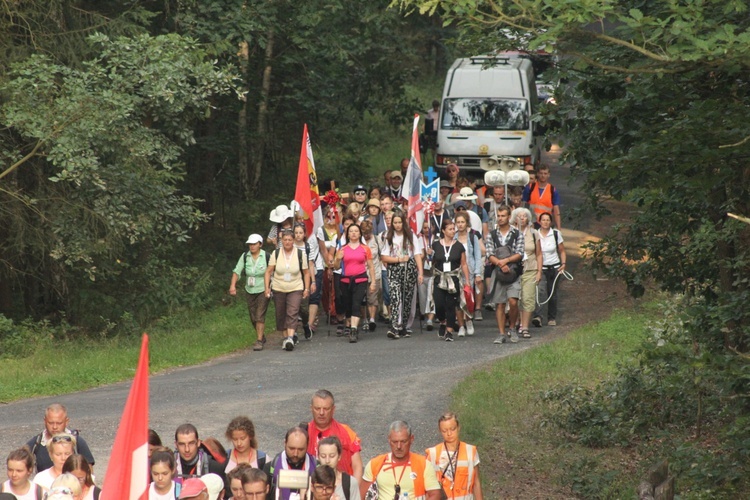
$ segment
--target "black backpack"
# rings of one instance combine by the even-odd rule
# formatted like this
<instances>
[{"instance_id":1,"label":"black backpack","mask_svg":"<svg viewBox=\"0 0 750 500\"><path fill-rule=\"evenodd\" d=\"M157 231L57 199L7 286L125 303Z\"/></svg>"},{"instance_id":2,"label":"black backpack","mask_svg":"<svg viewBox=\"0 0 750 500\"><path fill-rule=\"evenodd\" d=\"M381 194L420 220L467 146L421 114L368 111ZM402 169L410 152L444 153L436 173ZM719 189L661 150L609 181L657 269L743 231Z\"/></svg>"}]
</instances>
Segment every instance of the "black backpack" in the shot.
<instances>
[{"instance_id":1,"label":"black backpack","mask_svg":"<svg viewBox=\"0 0 750 500\"><path fill-rule=\"evenodd\" d=\"M494 256L500 259L505 259L514 254L513 248L520 234L516 228L511 227L509 235L505 245L501 245L498 234L497 228L491 232L491 236L495 245ZM494 265L494 271L497 281L503 284L510 284L515 282L521 273L521 269L520 262L516 262L508 264L509 272L503 272L500 267Z\"/></svg>"}]
</instances>

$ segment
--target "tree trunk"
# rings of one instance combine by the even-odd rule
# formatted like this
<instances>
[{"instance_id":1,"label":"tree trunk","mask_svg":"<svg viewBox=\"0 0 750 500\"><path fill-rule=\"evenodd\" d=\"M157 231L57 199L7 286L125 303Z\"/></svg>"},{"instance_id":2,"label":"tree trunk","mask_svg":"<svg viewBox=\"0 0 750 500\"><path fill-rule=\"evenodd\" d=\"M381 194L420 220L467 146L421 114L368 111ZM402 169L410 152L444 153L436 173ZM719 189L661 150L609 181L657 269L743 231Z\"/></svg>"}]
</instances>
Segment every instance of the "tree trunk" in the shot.
<instances>
[{"instance_id":1,"label":"tree trunk","mask_svg":"<svg viewBox=\"0 0 750 500\"><path fill-rule=\"evenodd\" d=\"M249 155L248 146L248 142L247 97L247 84L249 81L249 46L247 41L241 41L238 53L240 72L243 82L243 88L242 105L239 113L238 122L238 158L239 180L242 194L245 199L249 199L252 190L249 177L249 170L248 159Z\"/></svg>"},{"instance_id":2,"label":"tree trunk","mask_svg":"<svg viewBox=\"0 0 750 500\"><path fill-rule=\"evenodd\" d=\"M259 189L261 175L265 161L268 140L267 135L268 107L268 103L270 96L273 48L274 44L274 34L273 29L269 29L267 36L267 41L265 53L265 67L263 75L257 121L257 148L254 158L251 182L251 190L253 194L257 193Z\"/></svg>"}]
</instances>

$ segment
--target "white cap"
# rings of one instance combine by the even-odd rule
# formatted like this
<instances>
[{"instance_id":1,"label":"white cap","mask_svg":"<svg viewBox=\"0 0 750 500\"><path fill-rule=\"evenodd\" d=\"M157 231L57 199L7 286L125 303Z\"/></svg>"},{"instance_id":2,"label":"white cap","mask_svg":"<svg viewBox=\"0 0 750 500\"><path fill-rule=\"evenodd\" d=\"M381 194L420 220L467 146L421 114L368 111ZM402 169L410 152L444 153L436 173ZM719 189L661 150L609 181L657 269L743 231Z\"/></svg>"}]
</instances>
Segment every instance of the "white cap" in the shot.
<instances>
[{"instance_id":1,"label":"white cap","mask_svg":"<svg viewBox=\"0 0 750 500\"><path fill-rule=\"evenodd\" d=\"M263 242L263 238L258 234L256 233L252 233L248 238L246 242L246 244L252 244L261 243Z\"/></svg>"}]
</instances>

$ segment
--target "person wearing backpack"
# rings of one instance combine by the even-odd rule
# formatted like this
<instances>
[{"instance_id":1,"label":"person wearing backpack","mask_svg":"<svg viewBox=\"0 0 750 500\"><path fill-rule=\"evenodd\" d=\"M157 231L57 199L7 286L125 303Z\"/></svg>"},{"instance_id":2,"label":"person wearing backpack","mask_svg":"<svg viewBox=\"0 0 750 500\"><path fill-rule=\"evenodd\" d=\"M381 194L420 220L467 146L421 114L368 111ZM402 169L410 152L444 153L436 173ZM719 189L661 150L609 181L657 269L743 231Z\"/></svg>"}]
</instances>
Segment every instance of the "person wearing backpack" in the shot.
<instances>
[{"instance_id":1,"label":"person wearing backpack","mask_svg":"<svg viewBox=\"0 0 750 500\"><path fill-rule=\"evenodd\" d=\"M489 263L494 266L490 282L490 290L488 294L488 301L496 305L496 316L499 330L499 334L493 343L500 344L506 342L506 331L505 327L506 319L505 307L507 302L509 307L510 325L508 332L511 342L519 342L518 333L515 329L518 319L518 302L521 292L521 263L524 253L524 236L520 231L509 224L510 214L510 208L504 205L497 209L497 228L491 231L486 243L486 249Z\"/></svg>"},{"instance_id":2,"label":"person wearing backpack","mask_svg":"<svg viewBox=\"0 0 750 500\"><path fill-rule=\"evenodd\" d=\"M33 483L30 479L34 471L34 459L29 448L25 446L10 452L6 461L8 480L4 482L0 485L0 492L7 492L22 500L43 500L45 489L40 485Z\"/></svg>"},{"instance_id":3,"label":"person wearing backpack","mask_svg":"<svg viewBox=\"0 0 750 500\"><path fill-rule=\"evenodd\" d=\"M246 242L248 249L239 259L233 271L229 289L230 296L236 296L236 284L244 272L246 280L245 289L247 296L247 305L251 322L256 331L256 341L253 346L253 351L262 351L266 340L264 333L265 329L265 319L269 301L264 292L264 278L268 262L268 255L261 248L263 238L258 234L251 234Z\"/></svg>"},{"instance_id":4,"label":"person wearing backpack","mask_svg":"<svg viewBox=\"0 0 750 500\"><path fill-rule=\"evenodd\" d=\"M547 212L553 214L555 226L558 230L561 229L560 200L559 193L552 184L548 182L550 175L550 169L548 165L542 163L536 173L536 181L528 184L524 189L522 196L522 201L527 204L533 215L536 222L543 212ZM536 223L535 227L540 227Z\"/></svg>"},{"instance_id":5,"label":"person wearing backpack","mask_svg":"<svg viewBox=\"0 0 750 500\"><path fill-rule=\"evenodd\" d=\"M564 248L562 235L558 230L551 227L552 214L544 211L539 218L540 227L539 232L541 249L543 261L543 273L546 287L540 287L540 302L547 301L547 325L556 326L557 305L560 283L554 284L559 274L565 271L567 257ZM541 305L535 313L535 319L541 321Z\"/></svg>"}]
</instances>

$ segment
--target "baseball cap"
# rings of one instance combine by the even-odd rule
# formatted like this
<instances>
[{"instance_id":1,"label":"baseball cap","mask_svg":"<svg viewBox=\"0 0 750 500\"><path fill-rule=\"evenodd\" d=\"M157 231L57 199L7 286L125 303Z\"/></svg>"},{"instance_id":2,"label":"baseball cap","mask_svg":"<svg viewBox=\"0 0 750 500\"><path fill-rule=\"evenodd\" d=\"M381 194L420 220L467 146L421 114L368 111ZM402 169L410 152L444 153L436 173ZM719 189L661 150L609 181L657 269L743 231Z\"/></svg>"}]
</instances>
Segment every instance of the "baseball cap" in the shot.
<instances>
[{"instance_id":1,"label":"baseball cap","mask_svg":"<svg viewBox=\"0 0 750 500\"><path fill-rule=\"evenodd\" d=\"M401 174L400 170L395 170L391 172L391 178L399 178L403 179L403 175Z\"/></svg>"},{"instance_id":2,"label":"baseball cap","mask_svg":"<svg viewBox=\"0 0 750 500\"><path fill-rule=\"evenodd\" d=\"M442 180L439 187L442 188L450 188L452 189L453 187L450 182L446 180Z\"/></svg>"},{"instance_id":3,"label":"baseball cap","mask_svg":"<svg viewBox=\"0 0 750 500\"><path fill-rule=\"evenodd\" d=\"M251 244L262 243L263 239L262 238L259 234L255 233L252 233L248 238L246 242L246 244Z\"/></svg>"},{"instance_id":4,"label":"baseball cap","mask_svg":"<svg viewBox=\"0 0 750 500\"><path fill-rule=\"evenodd\" d=\"M364 192L367 193L367 189L362 185L356 185L352 191L354 193L360 192Z\"/></svg>"},{"instance_id":5,"label":"baseball cap","mask_svg":"<svg viewBox=\"0 0 750 500\"><path fill-rule=\"evenodd\" d=\"M220 493L224 487L224 482L220 476L214 473L210 473L204 475L199 478L205 485L208 491L209 496L209 500L217 500Z\"/></svg>"},{"instance_id":6,"label":"baseball cap","mask_svg":"<svg viewBox=\"0 0 750 500\"><path fill-rule=\"evenodd\" d=\"M180 499L191 498L196 497L204 491L208 490L206 485L201 479L197 478L189 478L183 481L181 490L179 496Z\"/></svg>"}]
</instances>

